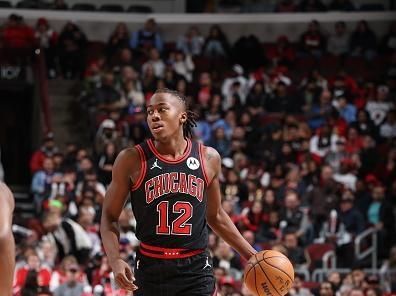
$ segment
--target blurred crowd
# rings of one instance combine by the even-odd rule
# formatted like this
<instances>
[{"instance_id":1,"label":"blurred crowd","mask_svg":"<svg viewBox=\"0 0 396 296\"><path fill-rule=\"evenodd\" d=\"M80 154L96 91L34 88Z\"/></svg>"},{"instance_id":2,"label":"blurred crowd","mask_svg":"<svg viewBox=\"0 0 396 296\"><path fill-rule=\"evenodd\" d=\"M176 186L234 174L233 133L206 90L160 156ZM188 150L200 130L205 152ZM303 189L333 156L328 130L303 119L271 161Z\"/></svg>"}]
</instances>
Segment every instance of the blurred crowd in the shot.
<instances>
[{"instance_id":1,"label":"blurred crowd","mask_svg":"<svg viewBox=\"0 0 396 296\"><path fill-rule=\"evenodd\" d=\"M49 78L79 79L79 111L76 119L85 123L92 144L68 143L64 149L57 148L56 136L50 133L45 136L41 147L32 154L30 165L32 176L31 191L37 215L28 221L22 221L17 240L18 264L15 277L15 295L111 295L112 280L108 263L103 251L98 231L102 204L114 161L120 149L139 143L150 136L145 119L145 103L157 88L175 89L186 97L190 107L198 116L195 138L217 149L222 157L221 187L223 198L223 206L245 238L258 250L270 248L283 252L291 259L297 271L296 280L290 295L377 295L396 290L394 277L384 284L377 275L366 274L364 270L371 263L354 257L354 238L370 227L378 231L378 257L382 268L396 269L395 225L396 189L396 22L389 24L389 30L379 37L370 28L370 24L362 20L352 29L341 21L334 24L334 32L328 33L322 30L318 21L313 20L295 44L283 35L264 47L254 35L242 36L232 45L219 26L213 25L205 38L196 27L192 27L174 43L165 42L154 19L149 19L141 29L130 33L126 24L119 23L98 55L92 55L87 36L75 23L69 21L58 35L45 18L40 18L35 28L28 27L19 15L11 15L1 32L4 47L39 46L45 53ZM209 248L213 256L214 270L221 295L251 295L241 283L244 261L223 241L210 234ZM128 204L120 217L120 248L123 258L132 264L139 243L134 234L136 221ZM352 269L347 275L332 271L321 284L310 282L302 271L313 271L322 266L322 253L318 256L318 247L335 251L337 267ZM321 1L302 1L315 4Z\"/></svg>"}]
</instances>

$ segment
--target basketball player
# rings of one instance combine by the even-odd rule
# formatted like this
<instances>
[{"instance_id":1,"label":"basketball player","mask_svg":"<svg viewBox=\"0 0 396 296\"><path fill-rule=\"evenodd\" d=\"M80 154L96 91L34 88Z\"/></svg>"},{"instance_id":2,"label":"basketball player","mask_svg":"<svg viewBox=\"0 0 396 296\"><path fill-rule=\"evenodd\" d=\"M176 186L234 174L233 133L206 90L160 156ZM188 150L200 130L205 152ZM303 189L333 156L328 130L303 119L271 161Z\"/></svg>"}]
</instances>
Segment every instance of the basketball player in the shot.
<instances>
[{"instance_id":1,"label":"basketball player","mask_svg":"<svg viewBox=\"0 0 396 296\"><path fill-rule=\"evenodd\" d=\"M212 261L207 250L208 238L207 224L247 260L257 252L241 235L221 206L219 176L221 168L221 160L219 154L213 149L191 140L193 126L195 125L194 114L187 109L185 99L178 93L167 89L157 90L147 105L147 121L154 139L150 139L132 148L123 150L118 156L114 164L112 181L107 191L103 207L101 223L101 233L105 249L117 283L122 289L135 290L134 295L199 296L215 295L215 282L213 274ZM119 248L119 234L117 222L125 203L129 191L131 191L131 203L137 221L136 234L141 243L135 262L134 274L126 262L120 259Z\"/></svg>"},{"instance_id":2,"label":"basketball player","mask_svg":"<svg viewBox=\"0 0 396 296\"><path fill-rule=\"evenodd\" d=\"M15 244L12 232L12 215L14 207L14 199L12 194L8 187L4 183L0 182L0 255L0 295L8 296L12 295L12 287L14 274L15 260Z\"/></svg>"}]
</instances>

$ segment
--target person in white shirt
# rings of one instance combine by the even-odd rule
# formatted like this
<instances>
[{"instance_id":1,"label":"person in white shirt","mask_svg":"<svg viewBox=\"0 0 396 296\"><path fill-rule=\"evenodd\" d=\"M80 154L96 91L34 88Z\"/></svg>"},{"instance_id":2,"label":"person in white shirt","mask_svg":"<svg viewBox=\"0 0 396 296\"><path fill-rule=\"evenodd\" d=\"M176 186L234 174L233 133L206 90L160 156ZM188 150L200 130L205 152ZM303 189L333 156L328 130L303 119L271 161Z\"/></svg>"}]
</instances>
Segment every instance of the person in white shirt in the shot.
<instances>
[{"instance_id":1,"label":"person in white shirt","mask_svg":"<svg viewBox=\"0 0 396 296\"><path fill-rule=\"evenodd\" d=\"M396 138L396 110L394 109L392 110L390 110L387 115L387 119L385 123L380 127L380 136L388 139Z\"/></svg>"}]
</instances>

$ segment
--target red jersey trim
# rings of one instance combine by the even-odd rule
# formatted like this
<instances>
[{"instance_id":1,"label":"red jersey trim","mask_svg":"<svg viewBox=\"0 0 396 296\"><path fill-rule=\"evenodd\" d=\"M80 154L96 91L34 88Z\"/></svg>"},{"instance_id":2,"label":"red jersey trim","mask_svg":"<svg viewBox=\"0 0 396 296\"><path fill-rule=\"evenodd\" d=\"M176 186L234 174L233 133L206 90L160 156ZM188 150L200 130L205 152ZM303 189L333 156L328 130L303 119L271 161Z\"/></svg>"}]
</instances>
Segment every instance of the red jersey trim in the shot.
<instances>
[{"instance_id":1,"label":"red jersey trim","mask_svg":"<svg viewBox=\"0 0 396 296\"><path fill-rule=\"evenodd\" d=\"M209 185L209 179L206 172L206 166L204 162L204 148L203 144L199 143L199 154L200 162L202 166L202 170L206 184Z\"/></svg>"},{"instance_id":2,"label":"red jersey trim","mask_svg":"<svg viewBox=\"0 0 396 296\"><path fill-rule=\"evenodd\" d=\"M144 243L140 243L140 247L139 252L148 257L156 258L161 259L177 259L190 257L201 253L204 252L204 249L191 250L187 249L175 248L177 249L169 248L165 248L148 245Z\"/></svg>"},{"instance_id":3,"label":"red jersey trim","mask_svg":"<svg viewBox=\"0 0 396 296\"><path fill-rule=\"evenodd\" d=\"M155 146L151 139L150 138L147 142L150 149L157 158L166 163L173 164L179 163L183 161L187 158L191 151L192 146L191 141L190 139L187 139L187 146L186 150L183 155L179 158L174 160L170 160L165 158L157 151Z\"/></svg>"},{"instance_id":4,"label":"red jersey trim","mask_svg":"<svg viewBox=\"0 0 396 296\"><path fill-rule=\"evenodd\" d=\"M139 154L140 158L140 162L141 166L139 178L137 180L132 186L131 190L133 191L139 188L146 174L146 170L147 166L144 152L140 145L136 145L135 147L137 150Z\"/></svg>"}]
</instances>

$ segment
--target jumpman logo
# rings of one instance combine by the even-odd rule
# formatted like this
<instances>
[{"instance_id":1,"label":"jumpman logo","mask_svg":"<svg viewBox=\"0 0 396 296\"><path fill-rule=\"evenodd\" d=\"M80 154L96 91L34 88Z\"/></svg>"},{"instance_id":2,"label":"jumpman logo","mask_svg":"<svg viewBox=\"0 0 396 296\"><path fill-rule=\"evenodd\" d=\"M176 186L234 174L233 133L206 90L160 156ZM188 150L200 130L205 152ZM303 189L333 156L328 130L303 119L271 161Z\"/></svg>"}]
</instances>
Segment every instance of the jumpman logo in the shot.
<instances>
[{"instance_id":1,"label":"jumpman logo","mask_svg":"<svg viewBox=\"0 0 396 296\"><path fill-rule=\"evenodd\" d=\"M140 260L137 260L136 267L136 269L139 269Z\"/></svg>"},{"instance_id":2,"label":"jumpman logo","mask_svg":"<svg viewBox=\"0 0 396 296\"><path fill-rule=\"evenodd\" d=\"M155 168L158 168L162 170L162 166L161 168L158 164L158 159L156 159L151 168L151 170Z\"/></svg>"},{"instance_id":3,"label":"jumpman logo","mask_svg":"<svg viewBox=\"0 0 396 296\"><path fill-rule=\"evenodd\" d=\"M209 263L208 257L206 257L206 262L204 267L202 268L204 269L208 267L211 268L212 267Z\"/></svg>"}]
</instances>

